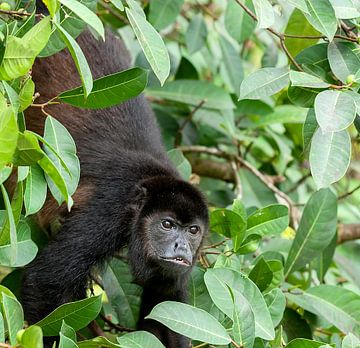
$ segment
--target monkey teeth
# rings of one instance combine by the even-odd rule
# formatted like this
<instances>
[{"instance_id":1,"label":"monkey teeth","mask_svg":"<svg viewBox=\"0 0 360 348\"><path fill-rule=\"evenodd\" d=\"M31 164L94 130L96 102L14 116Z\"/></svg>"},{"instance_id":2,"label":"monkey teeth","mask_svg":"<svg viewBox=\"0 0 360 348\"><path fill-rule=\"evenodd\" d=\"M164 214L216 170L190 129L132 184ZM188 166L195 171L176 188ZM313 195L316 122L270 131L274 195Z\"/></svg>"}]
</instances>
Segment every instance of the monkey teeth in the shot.
<instances>
[{"instance_id":1,"label":"monkey teeth","mask_svg":"<svg viewBox=\"0 0 360 348\"><path fill-rule=\"evenodd\" d=\"M168 261L181 265L186 266L190 266L190 262L187 260L181 257L175 257L173 258L161 258L163 259L167 261Z\"/></svg>"}]
</instances>

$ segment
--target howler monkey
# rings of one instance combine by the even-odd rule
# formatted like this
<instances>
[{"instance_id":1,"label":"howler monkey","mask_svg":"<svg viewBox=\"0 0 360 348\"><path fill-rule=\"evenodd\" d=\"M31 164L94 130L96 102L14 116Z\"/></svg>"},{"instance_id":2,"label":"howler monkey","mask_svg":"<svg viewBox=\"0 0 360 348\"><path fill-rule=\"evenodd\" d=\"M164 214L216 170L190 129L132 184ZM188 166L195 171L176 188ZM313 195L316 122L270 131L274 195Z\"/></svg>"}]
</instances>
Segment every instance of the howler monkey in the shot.
<instances>
[{"instance_id":1,"label":"howler monkey","mask_svg":"<svg viewBox=\"0 0 360 348\"><path fill-rule=\"evenodd\" d=\"M50 105L46 110L69 130L77 144L81 167L80 185L74 196L74 206L69 214L49 199L38 219L44 226L60 214L62 218L62 228L23 273L22 300L26 318L30 324L35 323L63 303L85 297L89 274L92 267L104 261L127 245L129 262L135 281L143 286L143 291L138 328L153 332L168 348L184 348L189 346L189 341L158 323L144 318L156 304L165 300L186 301L188 276L195 261L201 244L208 227L208 215L206 203L201 193L194 187L181 179L179 174L169 160L162 144L160 134L150 107L143 96L139 96L118 106L100 110L81 109L66 105ZM67 49L55 55L36 61L32 71L32 76L40 95L39 102L46 101L63 91L81 84L76 68ZM95 40L88 32L84 32L77 40L89 62L94 79L129 68L129 55L120 40L108 31L105 42ZM27 128L42 133L44 117L38 108L29 108L26 114Z\"/></svg>"}]
</instances>

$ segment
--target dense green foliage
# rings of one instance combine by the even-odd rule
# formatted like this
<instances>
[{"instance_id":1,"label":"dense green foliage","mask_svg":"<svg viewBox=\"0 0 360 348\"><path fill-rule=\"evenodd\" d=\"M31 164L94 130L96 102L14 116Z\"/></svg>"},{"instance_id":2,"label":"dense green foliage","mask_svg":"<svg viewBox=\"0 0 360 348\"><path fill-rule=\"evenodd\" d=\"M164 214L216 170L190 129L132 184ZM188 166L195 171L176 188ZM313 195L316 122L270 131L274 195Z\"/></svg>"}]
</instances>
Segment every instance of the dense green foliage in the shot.
<instances>
[{"instance_id":1,"label":"dense green foliage","mask_svg":"<svg viewBox=\"0 0 360 348\"><path fill-rule=\"evenodd\" d=\"M103 108L120 103L144 91L152 103L170 156L185 179L197 184L207 195L211 213L211 231L191 276L189 304L163 302L155 307L149 317L192 339L194 347L326 347L349 348L360 347L360 246L360 192L359 179L360 83L360 0L147 0L43 0L51 15L35 15L35 2L28 0L0 0L0 181L2 197L0 204L0 342L2 347L41 348L43 335L60 335L60 347L163 347L157 338L146 332L127 332L136 327L141 288L131 282L131 274L122 257L111 260L87 299L63 305L36 325L26 328L21 305L16 298L19 294L21 267L31 262L46 241L46 234L38 229L33 218L43 205L49 190L59 204L67 204L69 210L80 176L80 166L72 136L45 108L51 103L58 102L86 108ZM111 27L123 39L131 54L135 68L93 81L87 61L75 39L87 26L100 40L104 35L104 25ZM52 55L64 48L70 50L83 85L55 96L45 104L36 104L36 87L31 78L31 68L35 58ZM25 111L32 104L46 115L45 134L36 134L26 129ZM87 326L94 318L106 337L95 337ZM17 174L16 191L10 194L5 185L12 172ZM75 336L80 329L82 340Z\"/></svg>"}]
</instances>

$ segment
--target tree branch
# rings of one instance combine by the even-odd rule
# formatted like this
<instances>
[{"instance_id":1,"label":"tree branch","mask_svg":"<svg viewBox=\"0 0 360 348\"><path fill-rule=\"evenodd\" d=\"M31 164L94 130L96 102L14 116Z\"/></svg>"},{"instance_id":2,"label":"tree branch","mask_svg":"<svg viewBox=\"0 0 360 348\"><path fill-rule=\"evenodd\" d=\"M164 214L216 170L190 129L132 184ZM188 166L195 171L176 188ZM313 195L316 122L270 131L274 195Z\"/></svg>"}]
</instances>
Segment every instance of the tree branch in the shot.
<instances>
[{"instance_id":1,"label":"tree branch","mask_svg":"<svg viewBox=\"0 0 360 348\"><path fill-rule=\"evenodd\" d=\"M338 227L338 238L337 243L340 244L349 241L360 239L360 224L355 223L353 224L339 224Z\"/></svg>"},{"instance_id":2,"label":"tree branch","mask_svg":"<svg viewBox=\"0 0 360 348\"><path fill-rule=\"evenodd\" d=\"M283 192L276 187L271 180L269 180L267 176L261 173L258 169L248 162L241 157L215 148L211 148L203 146L184 146L178 148L185 153L191 152L194 153L202 153L212 155L218 157L223 158L230 162L235 162L239 165L247 169L252 173L262 182L273 192L274 192L280 202L285 204L289 207L291 220L294 227L297 227L299 219L299 212L291 198Z\"/></svg>"}]
</instances>

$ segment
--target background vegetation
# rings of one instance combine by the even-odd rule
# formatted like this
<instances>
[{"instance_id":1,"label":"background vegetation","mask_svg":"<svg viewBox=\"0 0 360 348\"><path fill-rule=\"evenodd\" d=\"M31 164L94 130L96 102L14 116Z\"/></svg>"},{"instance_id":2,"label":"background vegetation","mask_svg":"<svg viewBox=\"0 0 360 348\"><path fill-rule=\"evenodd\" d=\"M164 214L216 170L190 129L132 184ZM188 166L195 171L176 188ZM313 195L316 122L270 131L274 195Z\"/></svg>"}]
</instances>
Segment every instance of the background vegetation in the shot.
<instances>
[{"instance_id":1,"label":"background vegetation","mask_svg":"<svg viewBox=\"0 0 360 348\"><path fill-rule=\"evenodd\" d=\"M152 310L150 317L191 338L194 347L335 347L349 348L360 347L360 244L356 239L360 237L359 143L360 119L360 50L358 33L360 12L360 0L155 0L138 2L134 0L44 0L50 15L35 14L35 2L22 0L3 0L0 5L0 180L2 195L0 218L1 309L0 314L0 347L42 348L42 335L60 335L60 347L163 347L155 337L145 332L133 332L138 314L141 288L131 282L131 276L122 254L110 261L106 270L96 279L87 299L62 306L36 325L26 328L18 299L22 267L30 262L47 240L46 234L37 227L33 218L43 205L48 191L61 203L71 206L80 171L75 145L69 133L46 109L48 104L57 102L90 108L103 108L120 103L145 91L157 116L169 154L185 178L198 185L207 195L211 213L211 232L191 277L189 305L170 302L161 303ZM124 40L132 56L135 68L94 81L85 57L74 39L87 27L100 41L104 36L104 26L108 26ZM82 80L82 86L54 97L45 104L37 104L36 88L31 78L31 68L35 58L52 55L64 48L70 50ZM31 104L46 115L45 134L36 134L27 130L24 112ZM4 188L11 172L17 172L17 186L13 195Z\"/></svg>"}]
</instances>

